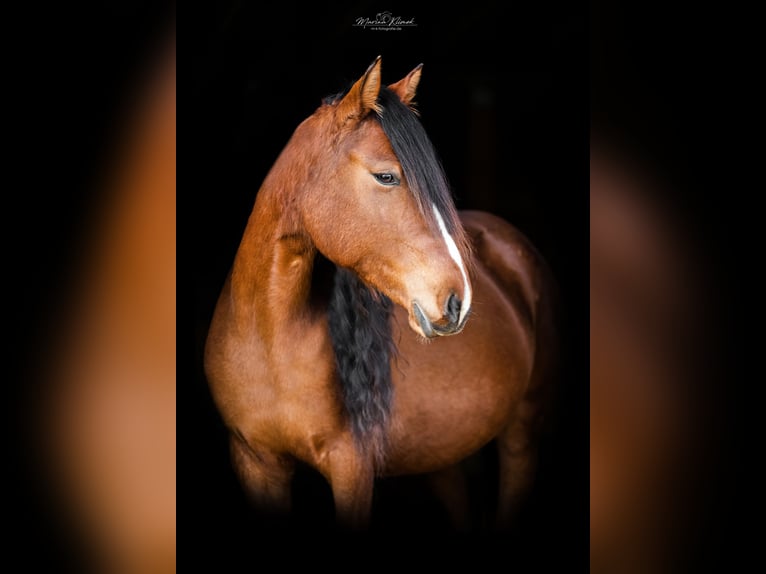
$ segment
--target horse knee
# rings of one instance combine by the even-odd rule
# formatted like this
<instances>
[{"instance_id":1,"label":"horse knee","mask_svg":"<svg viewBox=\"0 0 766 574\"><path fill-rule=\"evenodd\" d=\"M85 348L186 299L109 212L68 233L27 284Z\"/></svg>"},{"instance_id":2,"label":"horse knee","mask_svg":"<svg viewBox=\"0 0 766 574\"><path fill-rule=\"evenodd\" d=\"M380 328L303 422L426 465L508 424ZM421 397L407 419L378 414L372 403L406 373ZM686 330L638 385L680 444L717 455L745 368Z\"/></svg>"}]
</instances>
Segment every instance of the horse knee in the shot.
<instances>
[{"instance_id":1,"label":"horse knee","mask_svg":"<svg viewBox=\"0 0 766 574\"><path fill-rule=\"evenodd\" d=\"M517 421L502 435L498 439L498 451L500 472L499 483L497 525L500 529L512 527L519 512L524 503L533 483L537 467L537 443L531 435L529 427Z\"/></svg>"},{"instance_id":2,"label":"horse knee","mask_svg":"<svg viewBox=\"0 0 766 574\"><path fill-rule=\"evenodd\" d=\"M530 436L526 429L518 426L513 428L504 436L498 438L498 452L501 476L500 481L501 487L506 491L518 490L527 485L532 480L537 460L537 446Z\"/></svg>"},{"instance_id":3,"label":"horse knee","mask_svg":"<svg viewBox=\"0 0 766 574\"><path fill-rule=\"evenodd\" d=\"M456 531L468 531L472 525L471 520L467 481L462 467L458 464L433 473L429 477L430 484L435 495L443 504L452 525Z\"/></svg>"}]
</instances>

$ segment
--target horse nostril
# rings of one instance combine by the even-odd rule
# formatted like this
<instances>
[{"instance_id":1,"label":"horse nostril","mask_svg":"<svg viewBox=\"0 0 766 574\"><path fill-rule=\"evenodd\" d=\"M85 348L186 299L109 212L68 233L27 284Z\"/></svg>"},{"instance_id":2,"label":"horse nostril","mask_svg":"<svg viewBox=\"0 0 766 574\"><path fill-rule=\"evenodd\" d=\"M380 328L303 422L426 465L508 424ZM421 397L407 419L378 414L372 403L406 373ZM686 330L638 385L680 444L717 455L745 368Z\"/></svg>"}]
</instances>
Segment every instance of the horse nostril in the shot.
<instances>
[{"instance_id":1,"label":"horse nostril","mask_svg":"<svg viewBox=\"0 0 766 574\"><path fill-rule=\"evenodd\" d=\"M461 302L459 298L453 292L447 300L446 313L447 317L452 325L456 325L459 319L461 308Z\"/></svg>"}]
</instances>

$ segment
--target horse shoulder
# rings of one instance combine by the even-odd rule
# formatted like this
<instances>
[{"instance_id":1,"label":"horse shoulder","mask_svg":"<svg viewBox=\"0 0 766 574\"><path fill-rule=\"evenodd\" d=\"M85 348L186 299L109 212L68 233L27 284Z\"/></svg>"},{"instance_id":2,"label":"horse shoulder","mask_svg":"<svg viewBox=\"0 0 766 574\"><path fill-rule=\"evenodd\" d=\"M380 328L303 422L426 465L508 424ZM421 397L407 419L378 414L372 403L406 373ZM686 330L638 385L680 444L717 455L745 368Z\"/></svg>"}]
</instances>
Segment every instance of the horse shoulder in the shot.
<instances>
[{"instance_id":1,"label":"horse shoulder","mask_svg":"<svg viewBox=\"0 0 766 574\"><path fill-rule=\"evenodd\" d=\"M228 428L242 428L253 414L264 411L272 407L276 397L268 382L269 370L264 346L249 332L238 329L228 302L228 281L220 297L214 313L205 346L204 363L205 374L214 400Z\"/></svg>"}]
</instances>

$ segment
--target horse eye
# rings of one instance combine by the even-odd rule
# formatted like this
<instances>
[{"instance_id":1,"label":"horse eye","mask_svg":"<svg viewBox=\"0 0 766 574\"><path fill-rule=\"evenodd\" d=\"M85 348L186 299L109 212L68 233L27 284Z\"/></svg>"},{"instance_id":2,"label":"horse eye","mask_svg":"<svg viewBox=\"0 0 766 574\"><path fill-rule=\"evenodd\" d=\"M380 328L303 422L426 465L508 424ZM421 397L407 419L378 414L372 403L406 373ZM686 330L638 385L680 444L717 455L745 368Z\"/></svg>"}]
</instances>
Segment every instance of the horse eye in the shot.
<instances>
[{"instance_id":1,"label":"horse eye","mask_svg":"<svg viewBox=\"0 0 766 574\"><path fill-rule=\"evenodd\" d=\"M383 185L390 186L394 186L400 183L398 178L394 174L390 173L374 173L373 175L378 182Z\"/></svg>"}]
</instances>

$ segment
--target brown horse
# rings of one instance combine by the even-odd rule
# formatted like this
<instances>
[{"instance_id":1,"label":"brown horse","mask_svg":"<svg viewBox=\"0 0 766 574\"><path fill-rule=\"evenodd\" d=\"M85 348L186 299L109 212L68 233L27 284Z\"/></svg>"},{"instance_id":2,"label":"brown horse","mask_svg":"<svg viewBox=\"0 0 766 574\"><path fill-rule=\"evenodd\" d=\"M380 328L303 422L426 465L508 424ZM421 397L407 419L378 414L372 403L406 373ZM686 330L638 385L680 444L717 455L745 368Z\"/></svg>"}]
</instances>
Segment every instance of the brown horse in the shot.
<instances>
[{"instance_id":1,"label":"brown horse","mask_svg":"<svg viewBox=\"0 0 766 574\"><path fill-rule=\"evenodd\" d=\"M499 522L507 520L531 482L535 464L538 428L547 398L555 345L550 284L546 266L529 242L505 221L484 212L456 212L441 164L411 105L422 72L419 66L395 85L381 86L380 57L348 91L328 99L298 127L262 185L211 324L204 362L214 398L231 435L232 459L243 484L260 507L289 512L291 478L296 460L316 468L331 484L339 523L358 528L368 524L375 477L432 472L443 487L460 461L496 437L500 464Z\"/></svg>"}]
</instances>

